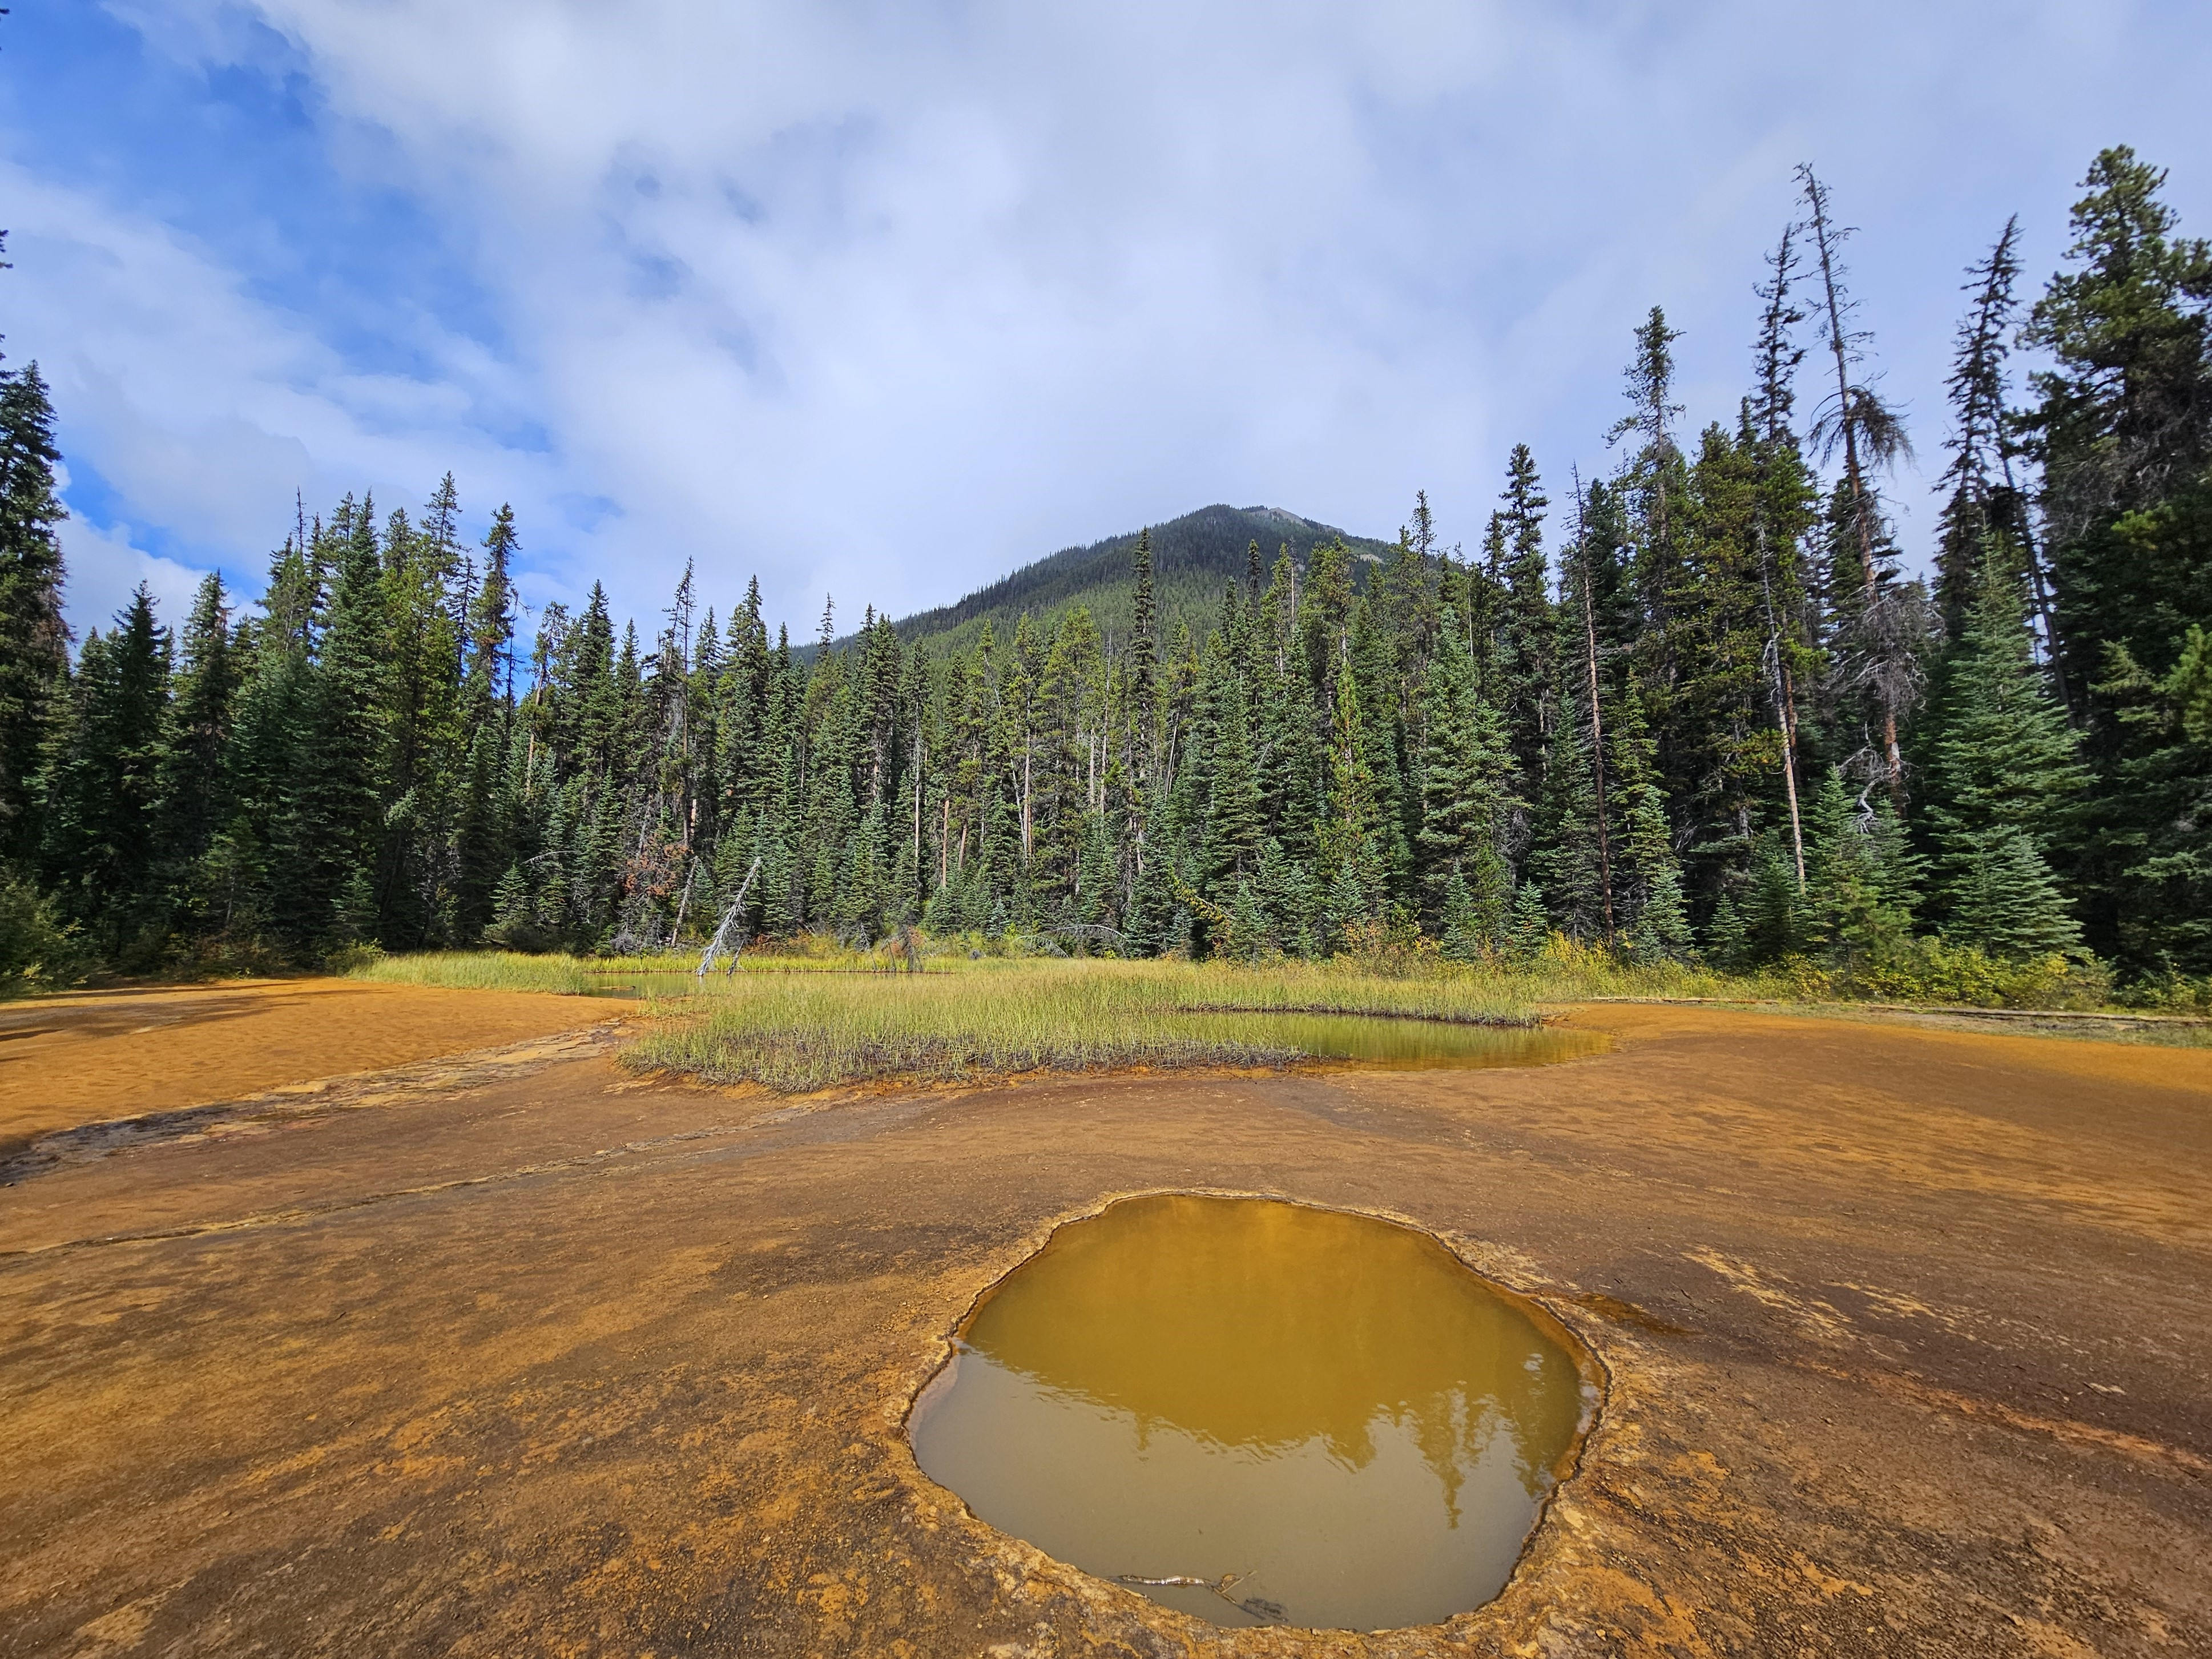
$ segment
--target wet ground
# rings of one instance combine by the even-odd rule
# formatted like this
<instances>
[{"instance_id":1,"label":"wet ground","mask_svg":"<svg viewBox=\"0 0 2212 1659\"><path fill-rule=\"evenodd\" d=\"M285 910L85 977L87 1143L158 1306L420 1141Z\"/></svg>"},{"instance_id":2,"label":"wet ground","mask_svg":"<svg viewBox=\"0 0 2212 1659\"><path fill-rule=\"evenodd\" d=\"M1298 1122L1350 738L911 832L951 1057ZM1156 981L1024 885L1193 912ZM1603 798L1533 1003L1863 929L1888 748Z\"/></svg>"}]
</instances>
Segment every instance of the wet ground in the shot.
<instances>
[{"instance_id":1,"label":"wet ground","mask_svg":"<svg viewBox=\"0 0 2212 1659\"><path fill-rule=\"evenodd\" d=\"M240 1116L228 1133L160 1139L26 1170L0 1196L0 1654L2212 1654L2212 1054L1667 1007L1609 1006L1571 1017L1618 1037L1609 1053L1531 1069L1091 1079L796 1106L629 1078L589 1042L506 1063L455 1064L356 1107ZM915 1468L901 1419L969 1304L1064 1220L1121 1194L1161 1189L1267 1193L1407 1219L1571 1325L1610 1373L1600 1421L1501 1598L1446 1625L1376 1637L1212 1628L992 1533Z\"/></svg>"},{"instance_id":2,"label":"wet ground","mask_svg":"<svg viewBox=\"0 0 2212 1659\"><path fill-rule=\"evenodd\" d=\"M0 1005L0 1160L48 1133L95 1121L189 1109L575 1029L609 1018L605 1004L535 993L479 993L330 978L220 982L187 988L86 991Z\"/></svg>"}]
</instances>

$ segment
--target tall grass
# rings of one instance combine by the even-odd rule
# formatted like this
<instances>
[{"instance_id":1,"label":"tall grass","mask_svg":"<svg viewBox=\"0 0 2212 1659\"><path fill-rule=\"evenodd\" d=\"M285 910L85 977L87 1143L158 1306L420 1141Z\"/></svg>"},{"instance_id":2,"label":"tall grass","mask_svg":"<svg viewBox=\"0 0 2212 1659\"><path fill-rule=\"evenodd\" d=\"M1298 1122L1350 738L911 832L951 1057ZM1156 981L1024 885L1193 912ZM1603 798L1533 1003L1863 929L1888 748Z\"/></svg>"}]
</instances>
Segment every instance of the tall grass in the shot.
<instances>
[{"instance_id":1,"label":"tall grass","mask_svg":"<svg viewBox=\"0 0 2212 1659\"><path fill-rule=\"evenodd\" d=\"M1442 961L1431 947L1379 937L1368 947L1317 963L1279 959L1247 964L1060 958L982 951L975 941L932 943L917 974L891 945L854 951L826 944L745 953L736 972L697 978L688 954L614 959L478 952L377 958L356 969L358 976L387 982L581 994L626 991L648 999L652 1029L624 1053L629 1066L797 1093L886 1078L943 1082L1042 1070L1279 1066L1302 1057L1282 1027L1240 1024L1235 1013L1396 1016L1500 1025L1529 1025L1536 1006L1602 998L1656 997L1808 1005L1875 998L2013 1006L2051 995L2025 968L2009 969L2019 987L1957 953L1908 965L1922 977L1909 986L1874 980L1848 983L1800 963L1747 977L1678 963L1637 963L1559 939L1530 957L1468 965ZM1172 1017L1219 1012L1218 1023Z\"/></svg>"},{"instance_id":2,"label":"tall grass","mask_svg":"<svg viewBox=\"0 0 2212 1659\"><path fill-rule=\"evenodd\" d=\"M1385 1014L1509 1025L1533 1023L1526 1002L1470 974L1443 978L1384 978L1332 964L1285 963L1249 968L1223 964L987 960L959 963L951 971L899 975L741 975L720 982L709 994L665 1010L658 1026L624 1053L634 1069L676 1071L722 1084L757 1084L781 1092L804 1092L886 1077L943 1082L1042 1070L1279 1066L1301 1058L1301 1051L1240 1033L1231 1019L1218 1035L1188 1036L1162 1028L1165 1016L1215 1011Z\"/></svg>"},{"instance_id":3,"label":"tall grass","mask_svg":"<svg viewBox=\"0 0 2212 1659\"><path fill-rule=\"evenodd\" d=\"M353 968L348 976L373 981L465 989L545 992L567 994L585 994L597 989L597 982L580 961L572 957L494 951L468 952L454 951L376 957Z\"/></svg>"},{"instance_id":4,"label":"tall grass","mask_svg":"<svg viewBox=\"0 0 2212 1659\"><path fill-rule=\"evenodd\" d=\"M926 976L1048 978L1056 972L1120 975L1192 1009L1209 994L1222 999L1211 1006L1310 1012L1406 1013L1431 1018L1519 1019L1528 1006L1613 997L1666 997L1791 1003L1875 1001L2078 1010L2109 1006L2113 989L2102 974L2057 957L2011 964L1931 941L1847 970L1795 960L1743 975L1676 962L1639 963L1558 937L1533 956L1467 965L1443 961L1430 945L1386 941L1316 963L1282 958L1248 965L1070 959L1011 953L999 939L988 952L960 942L927 941L921 957ZM573 994L629 989L647 997L732 994L756 978L800 975L905 976L906 958L892 942L858 951L811 939L746 950L731 971L696 978L696 956L686 951L613 958L485 951L370 957L350 969L353 976L395 983ZM2184 1016L2212 1011L2212 982L2174 980L2118 999Z\"/></svg>"}]
</instances>

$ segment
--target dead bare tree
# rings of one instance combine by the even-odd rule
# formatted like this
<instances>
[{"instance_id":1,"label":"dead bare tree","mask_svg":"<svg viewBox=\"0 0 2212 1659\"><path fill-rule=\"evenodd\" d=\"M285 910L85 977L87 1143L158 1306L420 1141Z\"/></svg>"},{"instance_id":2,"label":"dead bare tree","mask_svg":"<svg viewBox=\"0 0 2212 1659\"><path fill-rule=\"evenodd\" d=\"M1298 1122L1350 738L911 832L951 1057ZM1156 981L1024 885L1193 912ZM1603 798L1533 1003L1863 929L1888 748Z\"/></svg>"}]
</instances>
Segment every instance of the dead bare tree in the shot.
<instances>
[{"instance_id":1,"label":"dead bare tree","mask_svg":"<svg viewBox=\"0 0 2212 1659\"><path fill-rule=\"evenodd\" d=\"M1852 228L1835 224L1826 191L1809 164L1801 164L1796 172L1806 203L1823 288L1822 318L1836 374L1836 390L1820 411L1810 434L1826 461L1841 447L1850 513L1850 528L1861 561L1863 591L1856 624L1859 671L1852 682L1872 695L1881 730L1881 773L1893 799L1901 805L1904 767L1899 737L1899 718L1918 690L1917 664L1911 653L1905 604L1894 583L1887 582L1878 552L1878 507L1869 476L1869 467L1887 468L1912 453L1902 419L1867 381L1852 380L1852 370L1863 362L1866 333L1850 326L1854 304L1848 297L1839 253Z\"/></svg>"},{"instance_id":2,"label":"dead bare tree","mask_svg":"<svg viewBox=\"0 0 2212 1659\"><path fill-rule=\"evenodd\" d=\"M762 859L756 855L741 885L701 959L696 973L702 978L710 971L716 957L737 925L750 888L762 866ZM734 971L741 947L732 945L728 951L730 971Z\"/></svg>"}]
</instances>

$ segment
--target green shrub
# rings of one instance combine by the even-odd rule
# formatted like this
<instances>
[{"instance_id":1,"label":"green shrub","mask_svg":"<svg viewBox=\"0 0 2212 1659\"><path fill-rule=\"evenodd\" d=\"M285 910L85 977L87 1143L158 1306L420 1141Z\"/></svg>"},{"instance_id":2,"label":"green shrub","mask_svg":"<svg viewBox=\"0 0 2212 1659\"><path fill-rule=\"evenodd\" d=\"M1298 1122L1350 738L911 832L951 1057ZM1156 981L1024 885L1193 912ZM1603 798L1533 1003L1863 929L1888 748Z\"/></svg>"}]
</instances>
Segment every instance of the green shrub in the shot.
<instances>
[{"instance_id":1,"label":"green shrub","mask_svg":"<svg viewBox=\"0 0 2212 1659\"><path fill-rule=\"evenodd\" d=\"M90 969L90 959L71 929L58 921L49 901L30 884L10 873L0 876L0 995L14 995L38 990L49 990L76 983Z\"/></svg>"},{"instance_id":2,"label":"green shrub","mask_svg":"<svg viewBox=\"0 0 2212 1659\"><path fill-rule=\"evenodd\" d=\"M1824 969L1802 961L1785 965L1784 971L1807 1000L1826 997L1998 1008L2075 1010L2099 1008L2110 1001L2113 988L2109 968L2093 957L2070 957L2052 953L2015 961L1994 957L1977 946L1955 946L1932 937L1902 939L1849 967Z\"/></svg>"},{"instance_id":3,"label":"green shrub","mask_svg":"<svg viewBox=\"0 0 2212 1659\"><path fill-rule=\"evenodd\" d=\"M2162 973L2141 979L2120 989L2114 999L2122 1005L2148 1011L2182 1016L2212 1017L2212 976L2191 977L2168 968Z\"/></svg>"}]
</instances>

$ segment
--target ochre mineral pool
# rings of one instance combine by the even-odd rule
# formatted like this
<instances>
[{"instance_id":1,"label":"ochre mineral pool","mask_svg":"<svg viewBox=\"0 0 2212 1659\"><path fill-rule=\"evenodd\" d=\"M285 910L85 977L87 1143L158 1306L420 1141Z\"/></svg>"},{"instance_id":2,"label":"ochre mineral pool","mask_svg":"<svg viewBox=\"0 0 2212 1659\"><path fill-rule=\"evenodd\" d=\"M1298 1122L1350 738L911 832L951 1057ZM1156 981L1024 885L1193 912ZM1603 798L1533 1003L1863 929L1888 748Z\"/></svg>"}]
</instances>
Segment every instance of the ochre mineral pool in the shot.
<instances>
[{"instance_id":1,"label":"ochre mineral pool","mask_svg":"<svg viewBox=\"0 0 2212 1659\"><path fill-rule=\"evenodd\" d=\"M1595 1409L1596 1390L1567 1346L1574 1340L1539 1310L1488 1285L1429 1236L1368 1217L1255 1199L1165 1194L1126 1200L1056 1231L1044 1248L986 1295L957 1335L953 1358L917 1400L910 1430L919 1466L984 1521L1068 1563L1218 1625L1273 1624L1370 1630L1435 1622L1496 1596Z\"/></svg>"},{"instance_id":2,"label":"ochre mineral pool","mask_svg":"<svg viewBox=\"0 0 2212 1659\"><path fill-rule=\"evenodd\" d=\"M1225 1012L1162 1015L1157 1023L1164 1034L1203 1040L1224 1038L1266 1048L1293 1050L1322 1060L1348 1060L1389 1069L1467 1068L1537 1066L1572 1059L1607 1048L1611 1040L1601 1033L1550 1026L1518 1027L1375 1015Z\"/></svg>"}]
</instances>

